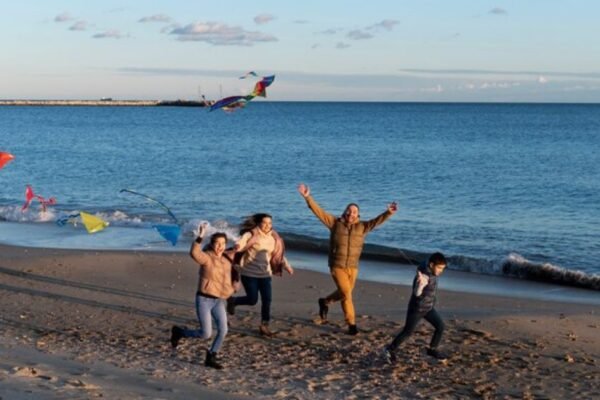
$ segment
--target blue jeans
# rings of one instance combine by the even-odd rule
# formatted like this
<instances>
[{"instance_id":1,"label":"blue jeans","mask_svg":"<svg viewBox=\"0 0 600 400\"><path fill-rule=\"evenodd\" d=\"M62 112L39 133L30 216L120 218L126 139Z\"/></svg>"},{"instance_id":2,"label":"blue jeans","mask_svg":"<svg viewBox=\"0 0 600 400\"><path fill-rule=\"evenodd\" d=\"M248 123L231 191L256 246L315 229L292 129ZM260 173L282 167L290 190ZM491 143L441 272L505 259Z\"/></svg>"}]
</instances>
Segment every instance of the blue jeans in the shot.
<instances>
[{"instance_id":1,"label":"blue jeans","mask_svg":"<svg viewBox=\"0 0 600 400\"><path fill-rule=\"evenodd\" d=\"M225 300L221 299L212 298L196 295L196 312L198 320L200 324L200 328L195 330L183 328L183 337L188 337L208 339L212 336L212 323L211 316L215 320L217 327L217 334L209 351L216 353L220 348L228 331L227 318L225 304Z\"/></svg>"},{"instance_id":2,"label":"blue jeans","mask_svg":"<svg viewBox=\"0 0 600 400\"><path fill-rule=\"evenodd\" d=\"M235 305L255 305L258 301L258 296L260 292L261 304L261 314L262 322L270 322L270 309L272 298L272 284L271 286L272 279L271 277L261 278L251 277L242 275L241 280L246 293L246 295L242 297L234 297L233 300Z\"/></svg>"},{"instance_id":3,"label":"blue jeans","mask_svg":"<svg viewBox=\"0 0 600 400\"><path fill-rule=\"evenodd\" d=\"M440 316L434 308L425 313L420 312L416 310L409 309L407 312L406 321L404 328L394 339L388 348L394 350L402 344L414 331L419 321L423 318L435 328L434 334L430 343L430 348L435 349L437 348L441 340L444 329L444 324Z\"/></svg>"}]
</instances>

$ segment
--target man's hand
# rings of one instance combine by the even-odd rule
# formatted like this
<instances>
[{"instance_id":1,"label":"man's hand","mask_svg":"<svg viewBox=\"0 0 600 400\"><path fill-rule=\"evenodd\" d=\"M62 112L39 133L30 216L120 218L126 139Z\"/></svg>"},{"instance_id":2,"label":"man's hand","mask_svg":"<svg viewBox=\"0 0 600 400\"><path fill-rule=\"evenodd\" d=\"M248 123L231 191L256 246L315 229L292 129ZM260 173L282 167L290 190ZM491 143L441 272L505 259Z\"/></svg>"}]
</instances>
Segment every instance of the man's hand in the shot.
<instances>
[{"instance_id":1,"label":"man's hand","mask_svg":"<svg viewBox=\"0 0 600 400\"><path fill-rule=\"evenodd\" d=\"M284 268L289 275L293 275L294 274L294 270L291 265L287 264L285 264Z\"/></svg>"},{"instance_id":2,"label":"man's hand","mask_svg":"<svg viewBox=\"0 0 600 400\"><path fill-rule=\"evenodd\" d=\"M393 203L388 204L387 209L391 214L393 214L397 211L398 207L397 203L395 202L391 202Z\"/></svg>"},{"instance_id":3,"label":"man's hand","mask_svg":"<svg viewBox=\"0 0 600 400\"><path fill-rule=\"evenodd\" d=\"M297 191L301 194L303 198L307 198L310 194L310 188L306 185L302 183L298 186Z\"/></svg>"}]
</instances>

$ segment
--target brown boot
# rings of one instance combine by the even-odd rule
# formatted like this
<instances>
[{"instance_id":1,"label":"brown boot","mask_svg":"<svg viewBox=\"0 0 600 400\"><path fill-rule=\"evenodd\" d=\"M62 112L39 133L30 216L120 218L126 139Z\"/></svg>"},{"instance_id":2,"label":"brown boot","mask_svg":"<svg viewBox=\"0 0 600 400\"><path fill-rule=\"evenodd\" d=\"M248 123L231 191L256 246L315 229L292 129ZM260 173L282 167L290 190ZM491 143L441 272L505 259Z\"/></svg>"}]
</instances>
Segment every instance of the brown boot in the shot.
<instances>
[{"instance_id":1,"label":"brown boot","mask_svg":"<svg viewBox=\"0 0 600 400\"><path fill-rule=\"evenodd\" d=\"M274 333L269 329L268 324L267 322L263 322L259 327L259 331L260 335L265 337L269 337L269 338L274 336Z\"/></svg>"},{"instance_id":2,"label":"brown boot","mask_svg":"<svg viewBox=\"0 0 600 400\"><path fill-rule=\"evenodd\" d=\"M328 307L327 302L325 298L320 298L318 299L319 311L319 315L321 319L322 323L327 321Z\"/></svg>"}]
</instances>

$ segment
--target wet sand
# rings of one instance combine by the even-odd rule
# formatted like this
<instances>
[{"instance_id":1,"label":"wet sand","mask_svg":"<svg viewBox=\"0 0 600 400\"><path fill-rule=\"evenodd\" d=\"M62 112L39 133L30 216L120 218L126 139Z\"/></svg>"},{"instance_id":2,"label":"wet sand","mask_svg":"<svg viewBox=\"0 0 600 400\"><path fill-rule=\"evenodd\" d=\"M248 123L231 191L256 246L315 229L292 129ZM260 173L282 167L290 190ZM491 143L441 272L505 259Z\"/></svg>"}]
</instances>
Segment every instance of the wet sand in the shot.
<instances>
[{"instance_id":1,"label":"wet sand","mask_svg":"<svg viewBox=\"0 0 600 400\"><path fill-rule=\"evenodd\" d=\"M426 322L421 323L414 336L399 351L399 361L394 365L385 364L380 350L402 328L410 287L360 281L354 291L359 336L346 336L342 313L338 304L331 306L328 324L318 324L316 300L335 288L327 274L298 269L293 277L273 278L273 328L278 334L269 340L259 336L260 307L239 307L230 319L230 332L220 353L225 369L220 372L203 366L204 353L210 341L184 339L175 353L168 342L172 324L195 326L194 297L198 268L186 254L53 250L0 246L0 399L108 398L112 399L267 398L311 399L466 398L600 398L600 319L598 306L446 291L440 291L437 308L447 323L442 345L451 358L442 363L424 354L433 330Z\"/></svg>"}]
</instances>

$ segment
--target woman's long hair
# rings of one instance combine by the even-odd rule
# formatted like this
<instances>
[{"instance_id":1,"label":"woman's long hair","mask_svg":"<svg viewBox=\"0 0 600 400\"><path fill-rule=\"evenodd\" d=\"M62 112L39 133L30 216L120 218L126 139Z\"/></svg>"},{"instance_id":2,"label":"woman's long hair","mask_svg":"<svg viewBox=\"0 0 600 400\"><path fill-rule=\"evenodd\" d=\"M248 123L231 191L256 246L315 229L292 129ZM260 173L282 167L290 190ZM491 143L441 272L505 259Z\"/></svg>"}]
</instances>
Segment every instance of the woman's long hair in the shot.
<instances>
[{"instance_id":1,"label":"woman's long hair","mask_svg":"<svg viewBox=\"0 0 600 400\"><path fill-rule=\"evenodd\" d=\"M271 214L263 213L258 213L245 217L240 225L240 230L239 234L242 235L250 231L260 225L260 224L264 218L272 218Z\"/></svg>"}]
</instances>

